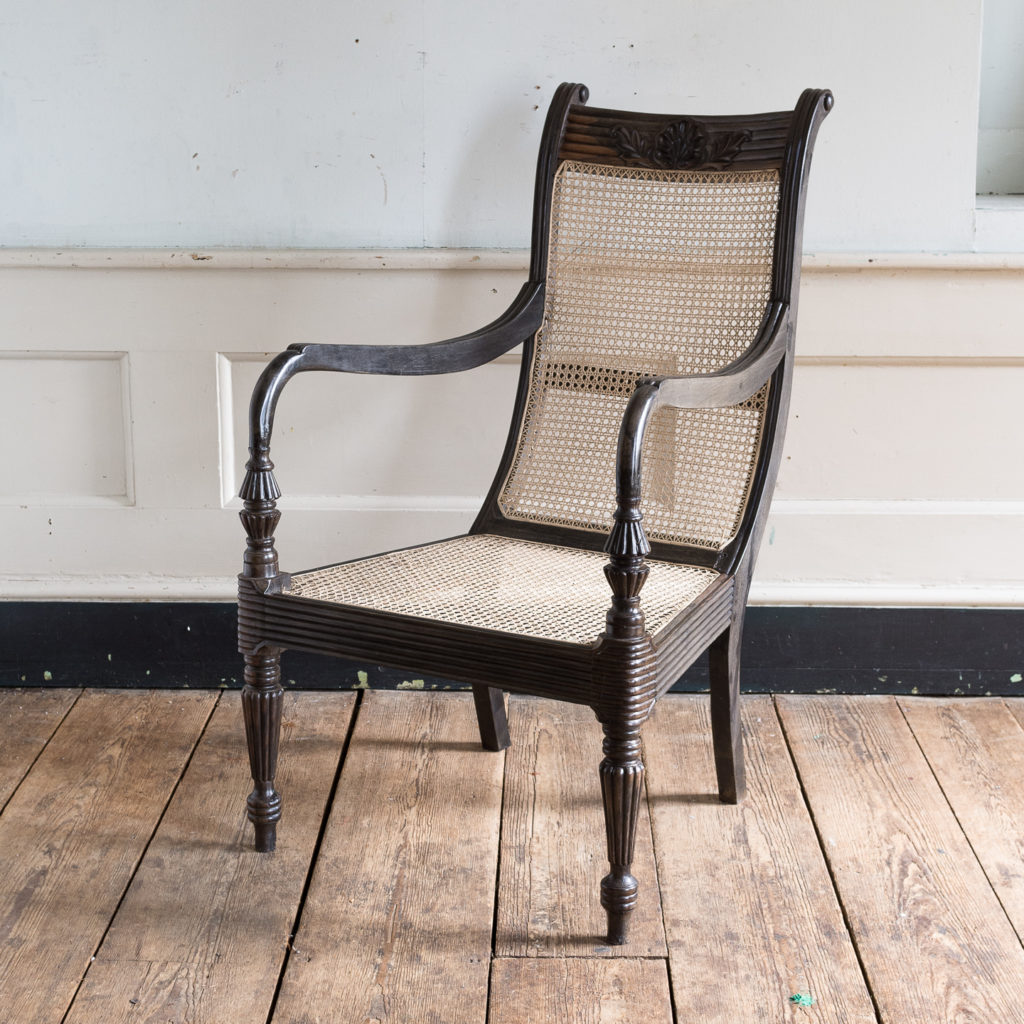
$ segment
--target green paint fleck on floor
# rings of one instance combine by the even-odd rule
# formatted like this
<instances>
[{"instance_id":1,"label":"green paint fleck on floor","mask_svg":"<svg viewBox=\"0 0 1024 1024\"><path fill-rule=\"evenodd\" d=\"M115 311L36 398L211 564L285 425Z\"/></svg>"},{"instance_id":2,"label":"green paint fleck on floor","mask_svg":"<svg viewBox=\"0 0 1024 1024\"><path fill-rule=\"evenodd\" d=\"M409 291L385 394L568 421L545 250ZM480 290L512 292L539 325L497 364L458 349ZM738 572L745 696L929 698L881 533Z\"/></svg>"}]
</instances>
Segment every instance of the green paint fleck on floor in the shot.
<instances>
[{"instance_id":1,"label":"green paint fleck on floor","mask_svg":"<svg viewBox=\"0 0 1024 1024\"><path fill-rule=\"evenodd\" d=\"M814 1005L814 999L810 994L804 993L795 993L789 997L789 1001L796 1005L804 1007L809 1007Z\"/></svg>"},{"instance_id":2,"label":"green paint fleck on floor","mask_svg":"<svg viewBox=\"0 0 1024 1024\"><path fill-rule=\"evenodd\" d=\"M353 689L369 689L368 680L368 673L364 670L358 670L357 675L358 682L354 685Z\"/></svg>"},{"instance_id":3,"label":"green paint fleck on floor","mask_svg":"<svg viewBox=\"0 0 1024 1024\"><path fill-rule=\"evenodd\" d=\"M425 681L422 679L413 679L400 681L396 688L400 690L420 690L424 689Z\"/></svg>"}]
</instances>

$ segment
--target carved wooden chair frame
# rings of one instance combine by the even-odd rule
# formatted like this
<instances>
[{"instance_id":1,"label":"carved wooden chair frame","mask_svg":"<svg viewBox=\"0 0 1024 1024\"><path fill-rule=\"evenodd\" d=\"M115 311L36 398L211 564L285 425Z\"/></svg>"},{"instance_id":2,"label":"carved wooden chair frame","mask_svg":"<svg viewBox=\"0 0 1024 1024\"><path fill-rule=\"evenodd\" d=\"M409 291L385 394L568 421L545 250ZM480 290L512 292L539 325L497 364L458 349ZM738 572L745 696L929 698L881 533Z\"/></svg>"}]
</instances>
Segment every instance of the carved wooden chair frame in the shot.
<instances>
[{"instance_id":1,"label":"carved wooden chair frame","mask_svg":"<svg viewBox=\"0 0 1024 1024\"><path fill-rule=\"evenodd\" d=\"M295 344L271 361L255 387L250 410L250 457L240 494L245 504L240 516L248 538L239 588L239 646L245 659L244 714L254 788L246 803L258 850L273 850L282 801L275 787L283 691L279 665L282 649L300 649L424 672L472 684L483 746L498 751L509 745L503 691L540 695L591 706L604 729L604 758L599 769L605 812L610 870L600 886L611 943L624 943L630 913L637 903L638 883L630 872L643 778L640 731L655 702L706 649L709 653L713 741L720 799L736 803L744 791L739 705L740 641L750 578L778 468L789 397L798 292L804 199L814 137L833 100L827 90L806 90L793 111L739 117L678 117L588 108L586 86L563 83L554 96L544 129L537 171L529 279L505 314L475 333L425 346ZM291 576L281 571L273 537L281 514L269 448L276 404L287 381L297 373L316 370L405 375L449 373L478 366L522 343L523 367L509 439L496 479L470 532L606 552L609 604L604 629L591 645L570 644L299 597L290 593ZM641 377L627 403L618 441L614 522L607 534L505 517L498 496L510 470L527 400L535 340L544 314L553 183L559 166L566 160L655 169L775 169L779 182L769 300L758 334L740 357L715 373ZM718 550L648 539L641 523L642 447L648 422L660 406L710 410L742 403L769 383L767 406L747 501L734 537ZM710 568L720 575L652 641L640 597L651 556L664 561Z\"/></svg>"}]
</instances>

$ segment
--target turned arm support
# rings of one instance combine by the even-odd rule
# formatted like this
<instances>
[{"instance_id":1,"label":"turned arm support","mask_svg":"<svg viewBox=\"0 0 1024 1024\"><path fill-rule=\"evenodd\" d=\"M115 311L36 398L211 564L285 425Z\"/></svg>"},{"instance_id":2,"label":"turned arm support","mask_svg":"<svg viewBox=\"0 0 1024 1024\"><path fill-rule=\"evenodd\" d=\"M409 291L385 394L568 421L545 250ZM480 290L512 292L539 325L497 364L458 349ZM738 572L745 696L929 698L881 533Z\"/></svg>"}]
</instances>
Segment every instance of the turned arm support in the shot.
<instances>
[{"instance_id":1,"label":"turned arm support","mask_svg":"<svg viewBox=\"0 0 1024 1024\"><path fill-rule=\"evenodd\" d=\"M647 377L639 382L626 407L619 434L616 468L616 508L613 527L605 545L610 561L605 571L613 590L613 604L608 617L609 631L614 625L617 636L634 635L644 627L639 607L639 592L648 573L644 561L651 548L641 524L642 447L647 426L654 412L661 406L688 408L720 408L736 405L756 394L773 374L787 351L791 328L787 304L773 302L768 308L754 343L743 356L714 374Z\"/></svg>"}]
</instances>

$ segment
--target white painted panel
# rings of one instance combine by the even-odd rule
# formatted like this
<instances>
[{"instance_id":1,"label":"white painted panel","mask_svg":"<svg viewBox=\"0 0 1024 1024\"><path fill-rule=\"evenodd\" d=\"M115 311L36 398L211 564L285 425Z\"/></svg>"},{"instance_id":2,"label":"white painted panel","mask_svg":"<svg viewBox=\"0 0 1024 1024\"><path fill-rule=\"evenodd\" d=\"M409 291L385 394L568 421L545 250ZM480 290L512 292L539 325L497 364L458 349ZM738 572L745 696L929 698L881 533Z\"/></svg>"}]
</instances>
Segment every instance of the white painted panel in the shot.
<instances>
[{"instance_id":1,"label":"white painted panel","mask_svg":"<svg viewBox=\"0 0 1024 1024\"><path fill-rule=\"evenodd\" d=\"M133 429L100 419L101 432L76 436L135 483L135 505L115 497L50 495L0 507L0 596L44 598L227 598L241 563L244 535L231 499L242 461L242 423L248 388L263 358L294 341L426 342L473 328L502 312L522 281L523 254L445 252L219 253L207 261L155 253L68 255L45 254L0 262L0 371L12 360L58 351L75 369L61 408L85 406L100 391L100 414L110 414L130 386ZM1023 435L1013 415L1023 384L1019 311L1024 308L1024 264L1019 257L852 255L806 262L788 460L752 591L759 602L1024 604L1024 501L1019 482ZM460 377L402 381L313 374L297 376L285 390L273 453L285 493L278 536L283 565L288 571L451 535L467 528L503 444L517 371L511 362ZM20 387L7 396L18 444L34 444L35 392ZM466 429L463 400L496 431L489 439ZM300 437L307 428L338 453L328 458ZM59 469L67 448L51 446L38 456ZM352 436L374 443L349 463ZM477 373L478 391L456 392ZM78 260L106 269L67 269Z\"/></svg>"},{"instance_id":2,"label":"white painted panel","mask_svg":"<svg viewBox=\"0 0 1024 1024\"><path fill-rule=\"evenodd\" d=\"M860 507L823 502L812 508L780 502L773 509L755 571L755 581L761 593L785 604L787 592L796 603L813 603L822 592L831 591L824 603L865 603L863 595L876 592L875 604L1024 604L1024 511L1018 506L1007 509L979 502L973 510L932 508L932 503L908 503L898 512L860 502Z\"/></svg>"},{"instance_id":3,"label":"white painted panel","mask_svg":"<svg viewBox=\"0 0 1024 1024\"><path fill-rule=\"evenodd\" d=\"M797 335L797 356L909 357L930 361L950 358L992 360L1021 357L1021 319L1024 308L1024 274L1021 267L1000 270L965 256L959 266L931 267L925 264L908 268L887 265L884 256L850 267L831 269L827 264L804 270Z\"/></svg>"},{"instance_id":4,"label":"white painted panel","mask_svg":"<svg viewBox=\"0 0 1024 1024\"><path fill-rule=\"evenodd\" d=\"M133 356L131 367L135 447L135 502L143 506L168 509L217 508L222 504L218 481L219 469L216 355L210 352L144 349Z\"/></svg>"},{"instance_id":5,"label":"white painted panel","mask_svg":"<svg viewBox=\"0 0 1024 1024\"><path fill-rule=\"evenodd\" d=\"M6 540L0 575L0 599L17 595L46 599L80 597L93 591L99 597L201 598L204 594L226 599L237 592L237 578L245 548L245 535L235 509L153 509L118 507L67 507L41 503L26 508L0 506L0 528ZM290 508L285 500L277 538L283 569L295 572L317 565L431 541L467 531L475 513L446 509L360 509L318 510Z\"/></svg>"},{"instance_id":6,"label":"white painted panel","mask_svg":"<svg viewBox=\"0 0 1024 1024\"><path fill-rule=\"evenodd\" d=\"M7 504L28 504L47 499L74 502L102 499L128 502L129 486L125 403L127 398L122 374L125 357L120 353L88 355L52 352L28 354L0 353L0 437L4 437L4 464L0 502Z\"/></svg>"},{"instance_id":7,"label":"white painted panel","mask_svg":"<svg viewBox=\"0 0 1024 1024\"><path fill-rule=\"evenodd\" d=\"M276 353L292 343L427 343L474 330L501 315L527 279L525 269L491 269L477 253L458 253L445 265L426 264L423 269L410 269L402 253L394 254L402 269L391 269L388 255L351 253L356 267L263 270L259 259L255 269L218 269L216 257L209 262L189 263L188 268L140 269L129 253L127 269L119 266L116 254L107 252L110 268L73 269L75 256L58 269L19 266L0 272L0 347L41 350L59 347L74 350L176 351L208 354L212 368L217 351Z\"/></svg>"},{"instance_id":8,"label":"white painted panel","mask_svg":"<svg viewBox=\"0 0 1024 1024\"><path fill-rule=\"evenodd\" d=\"M823 502L814 510L781 504L773 511L755 573L753 597L760 603L1024 605L1024 513L989 508L983 503L971 514L936 512L908 503L900 515L877 510L865 503L860 511ZM26 509L0 507L0 529L6 539L0 598L231 599L244 550L244 534L234 510L153 510L133 508L77 508L41 505ZM450 536L465 530L472 520L472 512L409 510L306 510L286 508L277 535L283 568L289 571Z\"/></svg>"},{"instance_id":9,"label":"white painted panel","mask_svg":"<svg viewBox=\"0 0 1024 1024\"><path fill-rule=\"evenodd\" d=\"M298 374L288 385L278 405L272 449L278 479L289 502L327 507L358 502L388 506L390 498L402 498L405 508L442 503L464 509L480 505L496 471L507 437L519 372L519 359L505 356L498 361L467 372L425 377L389 377L333 373ZM225 454L228 494L237 495L246 458L248 400L266 358L233 356L228 359L233 421L233 448Z\"/></svg>"},{"instance_id":10,"label":"white painted panel","mask_svg":"<svg viewBox=\"0 0 1024 1024\"><path fill-rule=\"evenodd\" d=\"M778 498L845 499L1024 501L1024 431L1020 427L1020 397L1024 392L1024 361L1008 365L980 365L955 361L946 364L829 362L796 367L790 419L777 491Z\"/></svg>"},{"instance_id":11,"label":"white painted panel","mask_svg":"<svg viewBox=\"0 0 1024 1024\"><path fill-rule=\"evenodd\" d=\"M999 196L979 196L976 211L976 236L975 243L978 251L1008 253L1020 251L1024 237L1024 195L1003 195ZM1024 166L1024 153L1020 159Z\"/></svg>"}]
</instances>

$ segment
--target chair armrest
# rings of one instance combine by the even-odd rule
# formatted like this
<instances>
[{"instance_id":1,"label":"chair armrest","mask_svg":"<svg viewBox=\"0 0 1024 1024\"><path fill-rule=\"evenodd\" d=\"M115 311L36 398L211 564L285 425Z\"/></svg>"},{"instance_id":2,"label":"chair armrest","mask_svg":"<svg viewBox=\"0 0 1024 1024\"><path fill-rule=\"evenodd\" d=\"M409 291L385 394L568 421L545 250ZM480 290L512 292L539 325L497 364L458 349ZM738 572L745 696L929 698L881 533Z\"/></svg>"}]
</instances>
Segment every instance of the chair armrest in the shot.
<instances>
[{"instance_id":1,"label":"chair armrest","mask_svg":"<svg viewBox=\"0 0 1024 1024\"><path fill-rule=\"evenodd\" d=\"M544 285L538 282L527 282L504 315L474 333L434 343L419 345L355 345L303 344L293 345L273 359L262 373L253 392L249 410L250 471L269 469L268 452L277 402L286 383L297 373L318 370L369 374L416 375L450 373L482 365L519 344L539 329L543 313ZM245 499L253 492L248 473L240 495Z\"/></svg>"},{"instance_id":2,"label":"chair armrest","mask_svg":"<svg viewBox=\"0 0 1024 1024\"><path fill-rule=\"evenodd\" d=\"M617 447L616 476L617 506L614 525L604 549L614 556L642 559L651 549L641 526L640 501L641 497L642 445L649 420L658 407L666 405L683 408L718 408L736 405L757 393L774 373L786 352L792 327L787 304L775 302L769 305L754 343L744 355L724 368L711 374L652 377L641 379L629 400L622 420Z\"/></svg>"}]
</instances>

